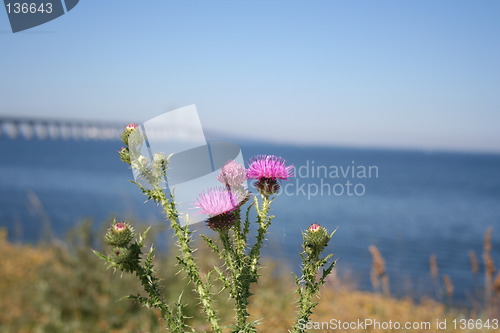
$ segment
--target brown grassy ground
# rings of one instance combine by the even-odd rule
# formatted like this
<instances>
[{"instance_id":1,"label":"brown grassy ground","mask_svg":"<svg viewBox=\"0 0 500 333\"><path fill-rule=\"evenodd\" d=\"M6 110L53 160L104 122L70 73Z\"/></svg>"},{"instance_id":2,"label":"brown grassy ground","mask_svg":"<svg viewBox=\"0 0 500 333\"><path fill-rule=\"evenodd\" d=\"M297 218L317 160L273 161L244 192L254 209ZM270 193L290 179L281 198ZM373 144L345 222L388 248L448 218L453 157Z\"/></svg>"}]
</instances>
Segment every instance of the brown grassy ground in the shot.
<instances>
[{"instance_id":1,"label":"brown grassy ground","mask_svg":"<svg viewBox=\"0 0 500 333\"><path fill-rule=\"evenodd\" d=\"M81 233L69 241L67 245L33 246L12 244L6 240L5 232L0 232L0 332L165 332L155 313L141 307L130 301L119 301L120 297L132 293L141 293L138 285L132 277L111 272L89 251L93 246L88 227L84 226ZM468 314L450 309L433 300L424 300L419 305L410 299L396 299L376 293L362 292L336 278L332 278L322 291L319 304L313 317L314 322L328 322L333 319L348 322L370 318L379 322L394 322L431 323L431 329L415 329L407 332L437 332L435 325L437 319L448 321L448 328L438 332L500 332L498 329L468 330L453 329L451 323L453 319L477 317L477 314ZM263 276L251 300L250 312L253 320L260 320L259 332L286 332L294 320L294 286L286 268L281 267L269 260L264 263ZM187 313L192 316L191 325L201 331L209 328L204 325L187 281L180 275L175 275L176 269L171 255L157 261L159 276L166 278L163 282L166 299L175 299L181 289L185 291L184 301L192 305L186 308ZM232 307L225 293L220 293L217 305L226 322L233 316ZM375 330L372 326L365 329L334 330L337 332L379 332L392 330ZM208 267L214 258L204 256L203 260ZM324 328L313 332L335 332ZM405 332L401 329L392 332Z\"/></svg>"}]
</instances>

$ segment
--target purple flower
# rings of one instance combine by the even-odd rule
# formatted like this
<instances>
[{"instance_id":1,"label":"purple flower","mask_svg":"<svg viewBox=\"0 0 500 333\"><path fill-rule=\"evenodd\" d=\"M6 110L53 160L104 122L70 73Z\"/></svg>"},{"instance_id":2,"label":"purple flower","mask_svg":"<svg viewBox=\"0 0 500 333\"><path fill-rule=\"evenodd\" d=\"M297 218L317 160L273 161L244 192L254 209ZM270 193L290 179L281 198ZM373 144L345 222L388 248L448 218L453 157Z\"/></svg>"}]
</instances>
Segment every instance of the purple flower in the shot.
<instances>
[{"instance_id":1,"label":"purple flower","mask_svg":"<svg viewBox=\"0 0 500 333\"><path fill-rule=\"evenodd\" d=\"M306 249L306 250L312 254L318 255L322 251L324 247L326 247L332 235L328 233L327 229L318 224L314 223L315 224L310 225L308 229L303 233L303 237Z\"/></svg>"},{"instance_id":2,"label":"purple flower","mask_svg":"<svg viewBox=\"0 0 500 333\"><path fill-rule=\"evenodd\" d=\"M319 225L315 223L309 226L308 231L313 232L318 232L322 227Z\"/></svg>"},{"instance_id":3,"label":"purple flower","mask_svg":"<svg viewBox=\"0 0 500 333\"><path fill-rule=\"evenodd\" d=\"M246 198L246 193L239 191L232 191L226 188L211 188L205 192L202 192L195 203L195 207L201 210L202 213L210 216L214 216L230 212L236 209Z\"/></svg>"},{"instance_id":4,"label":"purple flower","mask_svg":"<svg viewBox=\"0 0 500 333\"><path fill-rule=\"evenodd\" d=\"M128 139L131 133L137 129L138 127L138 125L134 123L131 123L127 125L121 135L122 142L126 145L128 145Z\"/></svg>"},{"instance_id":5,"label":"purple flower","mask_svg":"<svg viewBox=\"0 0 500 333\"><path fill-rule=\"evenodd\" d=\"M123 247L130 243L134 236L134 230L130 224L123 222L117 222L115 221L111 228L106 232L105 237L105 242L109 245Z\"/></svg>"},{"instance_id":6,"label":"purple flower","mask_svg":"<svg viewBox=\"0 0 500 333\"><path fill-rule=\"evenodd\" d=\"M280 186L278 179L285 180L292 176L292 170L293 166L286 166L286 162L283 158L272 155L258 155L250 160L250 165L247 171L247 179L256 179L255 186L262 195L267 196L278 193Z\"/></svg>"},{"instance_id":7,"label":"purple flower","mask_svg":"<svg viewBox=\"0 0 500 333\"><path fill-rule=\"evenodd\" d=\"M272 155L259 155L251 159L249 167L247 171L247 179L255 179L259 180L264 178L267 179L281 179L286 180L292 176L292 170L293 166L286 166L286 162L283 158Z\"/></svg>"},{"instance_id":8,"label":"purple flower","mask_svg":"<svg viewBox=\"0 0 500 333\"><path fill-rule=\"evenodd\" d=\"M235 187L242 185L247 179L246 176L246 172L244 168L240 163L236 163L233 159L225 164L221 170L220 174L217 176L217 180L224 184L228 186Z\"/></svg>"},{"instance_id":9,"label":"purple flower","mask_svg":"<svg viewBox=\"0 0 500 333\"><path fill-rule=\"evenodd\" d=\"M132 123L128 124L125 128L125 130L134 130L139 127L138 126L138 125L134 123Z\"/></svg>"},{"instance_id":10,"label":"purple flower","mask_svg":"<svg viewBox=\"0 0 500 333\"><path fill-rule=\"evenodd\" d=\"M123 232L129 228L129 226L124 222L116 222L113 226L114 231L119 233L122 232Z\"/></svg>"},{"instance_id":11,"label":"purple flower","mask_svg":"<svg viewBox=\"0 0 500 333\"><path fill-rule=\"evenodd\" d=\"M237 217L234 211L246 201L248 197L248 195L246 191L231 190L226 188L211 188L205 192L201 193L194 205L204 214L209 215L209 217L206 222L211 229L216 230L227 230L233 225Z\"/></svg>"}]
</instances>

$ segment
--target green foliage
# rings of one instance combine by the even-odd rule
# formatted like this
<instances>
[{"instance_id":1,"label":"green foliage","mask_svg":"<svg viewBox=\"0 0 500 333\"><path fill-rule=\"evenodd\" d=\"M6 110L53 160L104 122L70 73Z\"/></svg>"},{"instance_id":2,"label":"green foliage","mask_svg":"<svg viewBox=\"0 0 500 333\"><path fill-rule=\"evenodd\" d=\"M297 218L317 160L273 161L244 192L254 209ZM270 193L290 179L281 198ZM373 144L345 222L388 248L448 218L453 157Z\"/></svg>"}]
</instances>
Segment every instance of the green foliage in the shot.
<instances>
[{"instance_id":1,"label":"green foliage","mask_svg":"<svg viewBox=\"0 0 500 333\"><path fill-rule=\"evenodd\" d=\"M323 250L328 244L335 231L330 234L324 227L313 225L318 228L313 229L310 227L307 231L303 232L303 251L300 255L302 260L302 276L298 277L294 275L297 288L297 292L299 296L299 309L294 328L289 332L298 333L302 333L306 332L301 327L300 323L305 323L309 322L314 308L319 304L312 299L318 294L321 285L323 285L327 276L331 273L335 265L335 260L328 264L333 255L330 254L323 258L320 257ZM321 269L321 274L317 277Z\"/></svg>"}]
</instances>

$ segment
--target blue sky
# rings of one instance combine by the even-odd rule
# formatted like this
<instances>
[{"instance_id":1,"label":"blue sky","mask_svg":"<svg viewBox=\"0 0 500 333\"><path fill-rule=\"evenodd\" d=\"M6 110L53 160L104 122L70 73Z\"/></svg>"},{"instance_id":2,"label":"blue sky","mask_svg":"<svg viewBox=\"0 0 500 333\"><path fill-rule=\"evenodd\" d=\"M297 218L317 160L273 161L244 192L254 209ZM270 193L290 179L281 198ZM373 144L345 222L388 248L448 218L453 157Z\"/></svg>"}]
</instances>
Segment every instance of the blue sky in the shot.
<instances>
[{"instance_id":1,"label":"blue sky","mask_svg":"<svg viewBox=\"0 0 500 333\"><path fill-rule=\"evenodd\" d=\"M86 119L121 120L146 120L165 111L193 103L197 105L203 125L213 130L271 141L349 146L486 151L500 151L500 1L431 1L140 1L82 1L71 12L51 22L24 32L12 35L5 10L0 10L0 115L29 115Z\"/></svg>"}]
</instances>

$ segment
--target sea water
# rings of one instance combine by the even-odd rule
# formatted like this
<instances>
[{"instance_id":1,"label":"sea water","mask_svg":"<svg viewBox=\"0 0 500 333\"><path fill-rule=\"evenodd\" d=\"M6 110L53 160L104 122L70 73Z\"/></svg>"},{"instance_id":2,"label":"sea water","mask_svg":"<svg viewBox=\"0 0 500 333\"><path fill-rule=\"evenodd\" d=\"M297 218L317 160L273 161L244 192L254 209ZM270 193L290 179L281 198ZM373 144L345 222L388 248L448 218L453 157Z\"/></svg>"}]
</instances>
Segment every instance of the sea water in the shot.
<instances>
[{"instance_id":1,"label":"sea water","mask_svg":"<svg viewBox=\"0 0 500 333\"><path fill-rule=\"evenodd\" d=\"M243 156L247 161L256 154L272 154L281 156L294 166L294 177L282 183L280 193L273 203L274 218L264 253L287 263L292 267L299 264L301 232L312 223L319 223L331 230L338 228L329 248L338 260L337 273L346 274L363 289L370 289L371 257L367 247L376 245L384 257L393 295L433 295L435 291L429 269L429 256L435 253L441 274L449 274L455 286L455 299L465 301L480 294L484 275L471 273L468 252L473 249L481 262L484 233L489 226L493 227L493 258L500 266L500 155L490 154L363 149L279 145L241 143ZM151 203L144 204L145 198L129 180L133 178L130 169L119 160L117 153L121 146L119 141L34 141L0 139L0 227L6 227L12 241L36 242L47 228L60 237L85 218L91 218L97 226L115 215L120 219L132 217L152 223L164 223L160 210ZM211 232L201 225L194 225L195 229Z\"/></svg>"}]
</instances>

